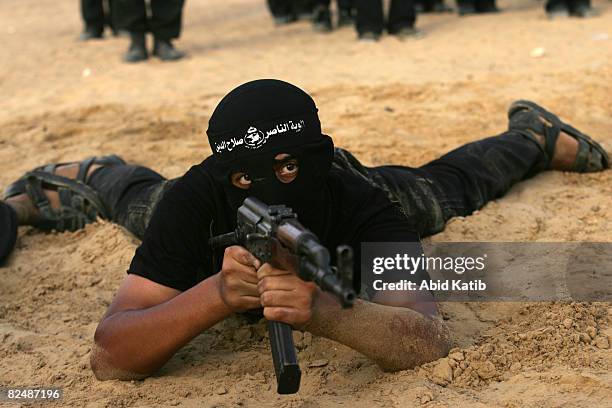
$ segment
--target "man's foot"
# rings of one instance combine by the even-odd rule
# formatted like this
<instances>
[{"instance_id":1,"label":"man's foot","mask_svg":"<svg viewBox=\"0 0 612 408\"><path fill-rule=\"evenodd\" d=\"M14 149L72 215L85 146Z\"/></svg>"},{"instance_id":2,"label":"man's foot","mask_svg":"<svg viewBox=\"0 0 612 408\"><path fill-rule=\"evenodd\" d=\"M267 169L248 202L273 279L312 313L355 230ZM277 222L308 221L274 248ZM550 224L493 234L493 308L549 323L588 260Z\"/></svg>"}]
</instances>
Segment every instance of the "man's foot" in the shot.
<instances>
[{"instance_id":1,"label":"man's foot","mask_svg":"<svg viewBox=\"0 0 612 408\"><path fill-rule=\"evenodd\" d=\"M310 1L291 1L287 3L292 3L292 13L294 17L294 21L300 20L303 21L307 21L311 20L314 8L315 7L314 2Z\"/></svg>"},{"instance_id":2,"label":"man's foot","mask_svg":"<svg viewBox=\"0 0 612 408\"><path fill-rule=\"evenodd\" d=\"M423 37L424 36L423 32L413 27L405 27L400 29L396 32L394 34L399 40L418 39Z\"/></svg>"},{"instance_id":3,"label":"man's foot","mask_svg":"<svg viewBox=\"0 0 612 408\"><path fill-rule=\"evenodd\" d=\"M476 9L478 13L499 13L500 11L500 9L493 3L489 4L487 4L480 7L477 7Z\"/></svg>"},{"instance_id":4,"label":"man's foot","mask_svg":"<svg viewBox=\"0 0 612 408\"><path fill-rule=\"evenodd\" d=\"M458 12L459 16L464 16L469 15L476 14L476 9L474 4L469 3L467 4L462 4L458 6Z\"/></svg>"},{"instance_id":5,"label":"man's foot","mask_svg":"<svg viewBox=\"0 0 612 408\"><path fill-rule=\"evenodd\" d=\"M371 31L364 31L366 32L359 33L358 36L358 40L362 42L375 42L379 41L381 35L378 33Z\"/></svg>"},{"instance_id":6,"label":"man's foot","mask_svg":"<svg viewBox=\"0 0 612 408\"><path fill-rule=\"evenodd\" d=\"M126 53L123 58L124 61L130 63L134 63L146 60L148 57L148 53L146 47L146 40L145 33L139 33L133 32L129 34L131 38L131 43Z\"/></svg>"},{"instance_id":7,"label":"man's foot","mask_svg":"<svg viewBox=\"0 0 612 408\"><path fill-rule=\"evenodd\" d=\"M19 225L32 225L36 223L40 220L40 213L38 209L34 204L27 192L5 198L5 202L13 208L16 212ZM79 167L78 163L59 165L52 174L53 174L73 180L77 178ZM52 208L58 210L60 207L60 199L58 191L49 189L43 189L44 193L48 200ZM95 170L102 166L93 164L87 172L86 181Z\"/></svg>"},{"instance_id":8,"label":"man's foot","mask_svg":"<svg viewBox=\"0 0 612 408\"><path fill-rule=\"evenodd\" d=\"M130 35L129 31L122 29L114 29L113 27L112 32L113 37L129 38L130 36Z\"/></svg>"},{"instance_id":9,"label":"man's foot","mask_svg":"<svg viewBox=\"0 0 612 408\"><path fill-rule=\"evenodd\" d=\"M590 6L591 5L584 4L580 4L570 9L569 15L570 13L570 16L581 18L589 18L594 17L598 15L597 11Z\"/></svg>"},{"instance_id":10,"label":"man's foot","mask_svg":"<svg viewBox=\"0 0 612 408\"><path fill-rule=\"evenodd\" d=\"M82 41L86 41L96 39L102 39L103 37L103 28L90 26L86 26L83 31L80 35L79 39Z\"/></svg>"},{"instance_id":11,"label":"man's foot","mask_svg":"<svg viewBox=\"0 0 612 408\"><path fill-rule=\"evenodd\" d=\"M294 15L286 14L288 15L279 15L274 17L274 21L275 25L279 26L289 24L297 21L299 19Z\"/></svg>"},{"instance_id":12,"label":"man's foot","mask_svg":"<svg viewBox=\"0 0 612 408\"><path fill-rule=\"evenodd\" d=\"M313 27L315 31L324 32L328 32L333 29L331 17L331 13L329 8L325 6L317 6L313 12L313 16L312 20L313 22Z\"/></svg>"},{"instance_id":13,"label":"man's foot","mask_svg":"<svg viewBox=\"0 0 612 408\"><path fill-rule=\"evenodd\" d=\"M338 15L338 20L337 24L339 28L340 27L349 26L354 24L354 17L351 11L352 10L340 9Z\"/></svg>"},{"instance_id":14,"label":"man's foot","mask_svg":"<svg viewBox=\"0 0 612 408\"><path fill-rule=\"evenodd\" d=\"M107 217L106 210L95 191L89 187L86 183L92 173L100 167L108 165L125 164L123 160L116 156L106 156L87 159L82 162L43 166L27 173L20 179L6 189L4 201L15 211L19 225L32 225L45 230L71 231L81 228L86 224L95 220L97 216Z\"/></svg>"},{"instance_id":15,"label":"man's foot","mask_svg":"<svg viewBox=\"0 0 612 408\"><path fill-rule=\"evenodd\" d=\"M443 13L452 12L454 11L452 7L448 6L444 1L438 1L440 2L436 2L433 6L432 12L435 13Z\"/></svg>"},{"instance_id":16,"label":"man's foot","mask_svg":"<svg viewBox=\"0 0 612 408\"><path fill-rule=\"evenodd\" d=\"M549 20L552 20L560 18L565 18L569 17L569 9L563 4L559 4L549 8L547 11L547 16Z\"/></svg>"},{"instance_id":17,"label":"man's foot","mask_svg":"<svg viewBox=\"0 0 612 408\"><path fill-rule=\"evenodd\" d=\"M547 168L559 170L582 172L590 172L599 171L609 168L610 164L608 155L601 145L585 134L568 124L562 121L555 115L533 102L527 101L515 101L510 107L508 114L509 120L509 129L517 132L539 144L547 158Z\"/></svg>"},{"instance_id":18,"label":"man's foot","mask_svg":"<svg viewBox=\"0 0 612 408\"><path fill-rule=\"evenodd\" d=\"M184 53L174 47L170 40L166 40L156 39L154 43L153 55L157 57L163 61L175 61L181 59L186 55Z\"/></svg>"}]
</instances>

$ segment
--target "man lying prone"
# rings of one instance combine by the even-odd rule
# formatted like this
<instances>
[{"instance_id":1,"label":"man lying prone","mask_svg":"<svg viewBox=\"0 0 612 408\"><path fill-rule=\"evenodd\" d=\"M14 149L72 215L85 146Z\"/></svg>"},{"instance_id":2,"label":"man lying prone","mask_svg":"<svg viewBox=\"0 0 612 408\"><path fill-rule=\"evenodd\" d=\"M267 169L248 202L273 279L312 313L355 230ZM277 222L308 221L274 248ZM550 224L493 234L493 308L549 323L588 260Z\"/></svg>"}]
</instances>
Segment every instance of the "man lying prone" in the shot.
<instances>
[{"instance_id":1,"label":"man lying prone","mask_svg":"<svg viewBox=\"0 0 612 408\"><path fill-rule=\"evenodd\" d=\"M449 218L468 215L506 193L513 185L547 169L586 172L608 169L610 159L599 144L533 102L517 101L510 106L508 131L463 146L419 168L395 166L365 167L347 151L334 147L331 137L322 134L315 103L308 94L293 85L277 80L259 80L240 85L221 100L210 119L207 133L213 154L178 179L168 180L150 169L126 163L117 156L94 158L77 163L43 166L29 173L8 188L0 208L2 226L0 246L4 258L14 244L17 224L32 225L45 230L76 230L99 216L122 225L142 240L133 258L126 277L96 330L90 366L99 379L139 379L156 371L191 339L234 313L261 311L264 317L340 342L366 355L387 371L406 369L445 356L450 346L448 331L439 317L434 298L421 292L398 299L362 290L359 261L355 263L354 290L361 294L352 309L342 310L337 301L310 282L302 281L291 267L279 268L260 261L239 245L219 251L210 248L208 238L232 231L236 226L236 211L246 197L253 196L267 204L287 204L331 252L342 243L352 247L358 260L362 242L412 242L441 231ZM418 282L429 277L422 271L410 278Z\"/></svg>"}]
</instances>

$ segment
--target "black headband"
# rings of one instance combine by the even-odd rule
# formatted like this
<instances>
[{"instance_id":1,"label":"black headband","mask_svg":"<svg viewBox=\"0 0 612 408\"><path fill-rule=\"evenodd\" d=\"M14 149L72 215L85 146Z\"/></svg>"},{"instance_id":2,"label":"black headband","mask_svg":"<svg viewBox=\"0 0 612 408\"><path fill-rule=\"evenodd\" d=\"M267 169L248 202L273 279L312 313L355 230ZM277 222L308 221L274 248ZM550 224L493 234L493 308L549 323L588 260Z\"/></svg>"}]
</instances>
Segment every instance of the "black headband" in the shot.
<instances>
[{"instance_id":1,"label":"black headband","mask_svg":"<svg viewBox=\"0 0 612 408\"><path fill-rule=\"evenodd\" d=\"M271 120L256 121L222 133L208 132L209 142L214 155L223 161L231 161L237 158L265 152L274 149L301 145L322 140L320 121L316 113L309 112Z\"/></svg>"}]
</instances>

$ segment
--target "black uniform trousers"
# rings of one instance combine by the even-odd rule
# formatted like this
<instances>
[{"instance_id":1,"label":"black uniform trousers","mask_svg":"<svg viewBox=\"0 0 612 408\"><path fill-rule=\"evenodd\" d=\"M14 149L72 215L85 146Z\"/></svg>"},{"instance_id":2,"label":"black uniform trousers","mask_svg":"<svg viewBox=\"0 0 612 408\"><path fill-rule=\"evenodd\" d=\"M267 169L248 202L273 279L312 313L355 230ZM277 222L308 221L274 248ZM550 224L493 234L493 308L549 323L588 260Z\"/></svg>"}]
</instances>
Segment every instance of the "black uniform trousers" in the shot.
<instances>
[{"instance_id":1,"label":"black uniform trousers","mask_svg":"<svg viewBox=\"0 0 612 408\"><path fill-rule=\"evenodd\" d=\"M105 25L107 25L113 29L114 29L113 18L115 0L106 0L106 8L105 10L104 0L81 0L80 2L82 18L88 28L89 27L103 31Z\"/></svg>"},{"instance_id":2,"label":"black uniform trousers","mask_svg":"<svg viewBox=\"0 0 612 408\"><path fill-rule=\"evenodd\" d=\"M585 6L590 7L590 0L548 0L545 5L545 10L548 12L552 11L558 8L565 8L571 12L579 6Z\"/></svg>"},{"instance_id":3,"label":"black uniform trousers","mask_svg":"<svg viewBox=\"0 0 612 408\"><path fill-rule=\"evenodd\" d=\"M150 0L150 7L151 15L147 17L147 8L144 0L116 0L116 23L119 28L127 30L131 32L152 32L156 39L164 40L168 40L179 37L181 28L182 10L184 4L184 0Z\"/></svg>"},{"instance_id":4,"label":"black uniform trousers","mask_svg":"<svg viewBox=\"0 0 612 408\"><path fill-rule=\"evenodd\" d=\"M342 10L346 10L348 11L354 8L354 6L355 0L337 0L337 3L338 9ZM329 7L331 3L331 0L319 0L318 3L319 4Z\"/></svg>"},{"instance_id":5,"label":"black uniform trousers","mask_svg":"<svg viewBox=\"0 0 612 408\"><path fill-rule=\"evenodd\" d=\"M359 34L366 32L382 33L385 26L384 19L383 0L356 0L355 5L357 12L356 23L356 27ZM387 23L387 29L390 34L394 34L404 28L412 28L416 20L415 8L413 0L391 0Z\"/></svg>"},{"instance_id":6,"label":"black uniform trousers","mask_svg":"<svg viewBox=\"0 0 612 408\"><path fill-rule=\"evenodd\" d=\"M496 3L495 0L457 0L457 5L460 7L472 7L477 12L486 12L490 11L496 7Z\"/></svg>"}]
</instances>

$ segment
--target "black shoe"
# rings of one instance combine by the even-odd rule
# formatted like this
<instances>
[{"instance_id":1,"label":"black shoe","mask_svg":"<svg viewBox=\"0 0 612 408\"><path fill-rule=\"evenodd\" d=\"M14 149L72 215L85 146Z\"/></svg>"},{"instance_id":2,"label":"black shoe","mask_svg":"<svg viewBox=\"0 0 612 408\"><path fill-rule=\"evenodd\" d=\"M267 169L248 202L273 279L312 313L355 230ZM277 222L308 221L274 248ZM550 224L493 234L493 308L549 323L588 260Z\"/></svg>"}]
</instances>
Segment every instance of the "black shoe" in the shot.
<instances>
[{"instance_id":1,"label":"black shoe","mask_svg":"<svg viewBox=\"0 0 612 408\"><path fill-rule=\"evenodd\" d=\"M547 12L547 16L550 20L558 18L565 18L569 17L569 10L565 4L557 4L552 7L548 7L546 11Z\"/></svg>"},{"instance_id":2,"label":"black shoe","mask_svg":"<svg viewBox=\"0 0 612 408\"><path fill-rule=\"evenodd\" d=\"M128 38L130 37L130 35L129 31L121 29L112 29L112 33L113 37L117 37Z\"/></svg>"},{"instance_id":3,"label":"black shoe","mask_svg":"<svg viewBox=\"0 0 612 408\"><path fill-rule=\"evenodd\" d=\"M123 58L125 62L132 63L143 61L148 58L148 53L146 48L146 44L145 33L130 33L131 41L130 47L126 53Z\"/></svg>"},{"instance_id":4,"label":"black shoe","mask_svg":"<svg viewBox=\"0 0 612 408\"><path fill-rule=\"evenodd\" d=\"M354 18L350 10L341 9L339 10L338 19L338 27L348 26L353 25L354 21Z\"/></svg>"},{"instance_id":5,"label":"black shoe","mask_svg":"<svg viewBox=\"0 0 612 408\"><path fill-rule=\"evenodd\" d=\"M477 12L480 13L498 13L501 11L500 10L496 5L492 4L493 5L488 5L478 8L477 7Z\"/></svg>"},{"instance_id":6,"label":"black shoe","mask_svg":"<svg viewBox=\"0 0 612 408\"><path fill-rule=\"evenodd\" d=\"M328 7L324 6L320 6L315 9L313 13L313 28L317 31L324 32L328 32L332 30L331 12Z\"/></svg>"},{"instance_id":7,"label":"black shoe","mask_svg":"<svg viewBox=\"0 0 612 408\"><path fill-rule=\"evenodd\" d=\"M381 34L371 31L364 31L366 32L359 33L358 36L358 40L364 42L375 42L379 41Z\"/></svg>"},{"instance_id":8,"label":"black shoe","mask_svg":"<svg viewBox=\"0 0 612 408\"><path fill-rule=\"evenodd\" d=\"M435 13L443 13L452 12L454 11L452 7L448 6L444 1L438 1L440 2L436 2L433 6L432 12Z\"/></svg>"},{"instance_id":9,"label":"black shoe","mask_svg":"<svg viewBox=\"0 0 612 408\"><path fill-rule=\"evenodd\" d=\"M569 14L574 17L584 18L588 18L597 16L598 14L595 9L594 9L589 5L584 4L580 4L570 9Z\"/></svg>"},{"instance_id":10,"label":"black shoe","mask_svg":"<svg viewBox=\"0 0 612 408\"><path fill-rule=\"evenodd\" d=\"M418 30L413 27L405 27L400 29L396 32L393 34L400 40L417 39L423 37L423 32L422 32Z\"/></svg>"},{"instance_id":11,"label":"black shoe","mask_svg":"<svg viewBox=\"0 0 612 408\"><path fill-rule=\"evenodd\" d=\"M174 47L170 40L155 40L154 44L153 55L157 57L163 61L174 61L182 58L186 55Z\"/></svg>"},{"instance_id":12,"label":"black shoe","mask_svg":"<svg viewBox=\"0 0 612 408\"><path fill-rule=\"evenodd\" d=\"M291 14L286 14L288 15L278 15L274 17L274 21L275 25L279 26L289 24L297 21L298 20L296 16Z\"/></svg>"},{"instance_id":13,"label":"black shoe","mask_svg":"<svg viewBox=\"0 0 612 408\"><path fill-rule=\"evenodd\" d=\"M82 41L86 41L94 39L102 39L103 37L103 28L96 27L90 26L86 26L84 30L80 35L79 39Z\"/></svg>"},{"instance_id":14,"label":"black shoe","mask_svg":"<svg viewBox=\"0 0 612 408\"><path fill-rule=\"evenodd\" d=\"M472 4L463 4L458 6L458 12L459 16L464 16L469 15L476 14L476 9L474 5Z\"/></svg>"}]
</instances>

